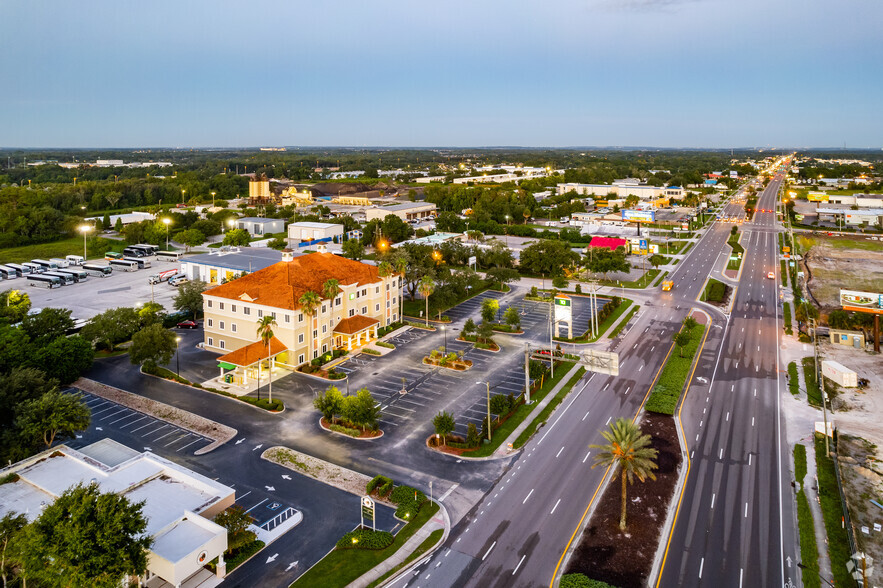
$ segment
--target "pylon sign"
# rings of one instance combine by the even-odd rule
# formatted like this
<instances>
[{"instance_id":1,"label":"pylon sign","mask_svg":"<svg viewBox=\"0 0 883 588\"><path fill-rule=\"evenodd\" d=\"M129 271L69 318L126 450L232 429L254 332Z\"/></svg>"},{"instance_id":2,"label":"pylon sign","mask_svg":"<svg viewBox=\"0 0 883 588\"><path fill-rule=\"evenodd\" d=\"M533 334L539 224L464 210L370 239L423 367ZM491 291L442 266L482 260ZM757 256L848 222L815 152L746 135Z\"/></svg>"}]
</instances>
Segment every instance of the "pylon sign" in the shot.
<instances>
[{"instance_id":1,"label":"pylon sign","mask_svg":"<svg viewBox=\"0 0 883 588\"><path fill-rule=\"evenodd\" d=\"M376 531L375 502L370 496L363 496L361 500L361 526L365 527L365 518L370 519L372 530Z\"/></svg>"},{"instance_id":2,"label":"pylon sign","mask_svg":"<svg viewBox=\"0 0 883 588\"><path fill-rule=\"evenodd\" d=\"M568 331L567 338L573 339L572 320L572 301L570 297L564 294L557 294L554 298L554 310L555 336L560 338L560 324L566 323Z\"/></svg>"}]
</instances>

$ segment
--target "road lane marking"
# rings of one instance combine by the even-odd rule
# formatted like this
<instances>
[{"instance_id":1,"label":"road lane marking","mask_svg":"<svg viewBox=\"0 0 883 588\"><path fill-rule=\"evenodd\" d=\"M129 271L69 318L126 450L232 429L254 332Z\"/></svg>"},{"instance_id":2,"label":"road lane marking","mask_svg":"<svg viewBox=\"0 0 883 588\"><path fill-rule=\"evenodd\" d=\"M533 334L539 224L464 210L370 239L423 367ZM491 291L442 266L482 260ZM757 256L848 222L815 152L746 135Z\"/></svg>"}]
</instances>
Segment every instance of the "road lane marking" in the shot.
<instances>
[{"instance_id":1,"label":"road lane marking","mask_svg":"<svg viewBox=\"0 0 883 588\"><path fill-rule=\"evenodd\" d=\"M523 555L513 572L512 575L515 575L526 557L526 555Z\"/></svg>"},{"instance_id":2,"label":"road lane marking","mask_svg":"<svg viewBox=\"0 0 883 588\"><path fill-rule=\"evenodd\" d=\"M605 386L602 391L606 391L606 390L609 386L609 381Z\"/></svg>"},{"instance_id":3,"label":"road lane marking","mask_svg":"<svg viewBox=\"0 0 883 588\"><path fill-rule=\"evenodd\" d=\"M526 497L523 501L522 504L525 504L532 494L534 490L532 488Z\"/></svg>"},{"instance_id":4,"label":"road lane marking","mask_svg":"<svg viewBox=\"0 0 883 588\"><path fill-rule=\"evenodd\" d=\"M711 504L710 508L714 509L715 497L715 493L713 493L711 499Z\"/></svg>"},{"instance_id":5,"label":"road lane marking","mask_svg":"<svg viewBox=\"0 0 883 588\"><path fill-rule=\"evenodd\" d=\"M753 454L749 453L748 465L750 466L751 464L752 459L752 455Z\"/></svg>"},{"instance_id":6,"label":"road lane marking","mask_svg":"<svg viewBox=\"0 0 883 588\"><path fill-rule=\"evenodd\" d=\"M482 561L484 561L496 544L496 541L493 542L493 543L487 551L482 558Z\"/></svg>"},{"instance_id":7,"label":"road lane marking","mask_svg":"<svg viewBox=\"0 0 883 588\"><path fill-rule=\"evenodd\" d=\"M752 426L756 425L755 424L755 419L756 418L752 417Z\"/></svg>"},{"instance_id":8,"label":"road lane marking","mask_svg":"<svg viewBox=\"0 0 883 588\"><path fill-rule=\"evenodd\" d=\"M556 457L557 459L560 455L564 448L564 446L562 446L562 447L556 455Z\"/></svg>"},{"instance_id":9,"label":"road lane marking","mask_svg":"<svg viewBox=\"0 0 883 588\"><path fill-rule=\"evenodd\" d=\"M612 417L609 417L606 422L604 426L609 425L609 424L612 419Z\"/></svg>"},{"instance_id":10,"label":"road lane marking","mask_svg":"<svg viewBox=\"0 0 883 588\"><path fill-rule=\"evenodd\" d=\"M582 461L582 463L585 463L589 456L590 456L591 452L590 450L586 455Z\"/></svg>"},{"instance_id":11,"label":"road lane marking","mask_svg":"<svg viewBox=\"0 0 883 588\"><path fill-rule=\"evenodd\" d=\"M704 566L704 558L705 557L701 558L699 572L698 576L701 580L702 575L702 571Z\"/></svg>"},{"instance_id":12,"label":"road lane marking","mask_svg":"<svg viewBox=\"0 0 883 588\"><path fill-rule=\"evenodd\" d=\"M720 459L722 460L723 449L723 448L720 449L719 458Z\"/></svg>"},{"instance_id":13,"label":"road lane marking","mask_svg":"<svg viewBox=\"0 0 883 588\"><path fill-rule=\"evenodd\" d=\"M558 499L558 500L553 507L553 508L550 513L550 515L554 513L557 507L561 501L561 499Z\"/></svg>"},{"instance_id":14,"label":"road lane marking","mask_svg":"<svg viewBox=\"0 0 883 588\"><path fill-rule=\"evenodd\" d=\"M249 509L245 511L247 513L256 508L268 500L268 498L265 498L260 502L255 505Z\"/></svg>"},{"instance_id":15,"label":"road lane marking","mask_svg":"<svg viewBox=\"0 0 883 588\"><path fill-rule=\"evenodd\" d=\"M729 413L730 415L729 410L726 415L726 419L727 423L729 419Z\"/></svg>"},{"instance_id":16,"label":"road lane marking","mask_svg":"<svg viewBox=\"0 0 883 588\"><path fill-rule=\"evenodd\" d=\"M587 417L588 416L590 411L587 411L584 416L581 420L582 421L584 421Z\"/></svg>"},{"instance_id":17,"label":"road lane marking","mask_svg":"<svg viewBox=\"0 0 883 588\"><path fill-rule=\"evenodd\" d=\"M744 518L747 518L748 510L748 502L745 503Z\"/></svg>"}]
</instances>

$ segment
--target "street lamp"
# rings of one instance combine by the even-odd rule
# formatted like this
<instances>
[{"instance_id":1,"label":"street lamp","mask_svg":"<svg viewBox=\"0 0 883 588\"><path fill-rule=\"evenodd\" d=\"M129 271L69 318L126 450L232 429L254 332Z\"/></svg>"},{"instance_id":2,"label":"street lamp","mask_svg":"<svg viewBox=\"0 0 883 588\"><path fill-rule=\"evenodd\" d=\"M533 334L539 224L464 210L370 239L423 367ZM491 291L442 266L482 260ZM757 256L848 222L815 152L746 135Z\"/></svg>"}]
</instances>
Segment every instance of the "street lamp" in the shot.
<instances>
[{"instance_id":1,"label":"street lamp","mask_svg":"<svg viewBox=\"0 0 883 588\"><path fill-rule=\"evenodd\" d=\"M168 251L169 247L169 228L171 223L171 219L167 217L166 217L162 219L162 221L166 226L167 230L167 246L166 248Z\"/></svg>"},{"instance_id":2,"label":"street lamp","mask_svg":"<svg viewBox=\"0 0 883 588\"><path fill-rule=\"evenodd\" d=\"M212 206L214 209L215 203L215 198L216 192L214 191L211 192L212 200Z\"/></svg>"},{"instance_id":3,"label":"street lamp","mask_svg":"<svg viewBox=\"0 0 883 588\"><path fill-rule=\"evenodd\" d=\"M176 344L176 353L175 351L176 359L176 374L180 379L180 372L179 349L179 344L181 340L181 336L179 336L175 338Z\"/></svg>"},{"instance_id":4,"label":"street lamp","mask_svg":"<svg viewBox=\"0 0 883 588\"><path fill-rule=\"evenodd\" d=\"M235 219L231 218L227 220L227 225L230 231L231 230L235 227Z\"/></svg>"},{"instance_id":5,"label":"street lamp","mask_svg":"<svg viewBox=\"0 0 883 588\"><path fill-rule=\"evenodd\" d=\"M492 436L491 431L492 427L491 422L490 399L490 381L483 382L478 380L477 384L486 384L487 388L487 416L488 442L490 442Z\"/></svg>"},{"instance_id":6,"label":"street lamp","mask_svg":"<svg viewBox=\"0 0 883 588\"><path fill-rule=\"evenodd\" d=\"M86 242L87 234L93 229L92 225L88 224L83 224L78 227L83 234L84 240L84 262L87 258L87 240Z\"/></svg>"},{"instance_id":7,"label":"street lamp","mask_svg":"<svg viewBox=\"0 0 883 588\"><path fill-rule=\"evenodd\" d=\"M186 203L185 202L185 197L186 189L182 189L181 191L182 195L182 204Z\"/></svg>"},{"instance_id":8,"label":"street lamp","mask_svg":"<svg viewBox=\"0 0 883 588\"><path fill-rule=\"evenodd\" d=\"M445 325L441 325L441 329L444 334L444 352L447 353L446 336L446 330Z\"/></svg>"}]
</instances>

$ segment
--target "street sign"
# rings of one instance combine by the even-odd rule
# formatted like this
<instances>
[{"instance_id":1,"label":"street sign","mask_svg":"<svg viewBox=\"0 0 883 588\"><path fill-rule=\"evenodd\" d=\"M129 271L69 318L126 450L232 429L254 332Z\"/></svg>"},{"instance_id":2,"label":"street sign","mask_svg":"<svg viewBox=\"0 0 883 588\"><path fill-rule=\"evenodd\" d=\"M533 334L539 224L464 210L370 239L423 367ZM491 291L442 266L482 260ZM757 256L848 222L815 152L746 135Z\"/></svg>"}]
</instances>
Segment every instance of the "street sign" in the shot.
<instances>
[{"instance_id":1,"label":"street sign","mask_svg":"<svg viewBox=\"0 0 883 588\"><path fill-rule=\"evenodd\" d=\"M376 531L375 506L375 501L369 496L363 496L361 500L361 526L365 527L365 519L370 517L372 530Z\"/></svg>"},{"instance_id":2,"label":"street sign","mask_svg":"<svg viewBox=\"0 0 883 588\"><path fill-rule=\"evenodd\" d=\"M615 376L619 376L619 357L618 353L614 352L591 350L581 351L579 363L586 366L587 371Z\"/></svg>"},{"instance_id":3,"label":"street sign","mask_svg":"<svg viewBox=\"0 0 883 588\"><path fill-rule=\"evenodd\" d=\"M477 257L475 256L471 256L468 258L468 262L467 265L470 266L475 266L477 262Z\"/></svg>"}]
</instances>

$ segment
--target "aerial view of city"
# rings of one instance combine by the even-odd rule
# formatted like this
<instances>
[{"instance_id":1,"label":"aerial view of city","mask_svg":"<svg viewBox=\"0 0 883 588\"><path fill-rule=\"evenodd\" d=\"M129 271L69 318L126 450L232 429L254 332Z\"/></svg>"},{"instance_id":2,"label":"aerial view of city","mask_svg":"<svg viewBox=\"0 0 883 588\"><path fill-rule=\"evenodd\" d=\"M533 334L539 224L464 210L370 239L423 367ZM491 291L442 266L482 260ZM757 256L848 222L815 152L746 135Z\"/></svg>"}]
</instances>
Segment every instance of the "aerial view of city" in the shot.
<instances>
[{"instance_id":1,"label":"aerial view of city","mask_svg":"<svg viewBox=\"0 0 883 588\"><path fill-rule=\"evenodd\" d=\"M564 0L558 3L234 2L68 3L10 0L2 6L0 122L0 572L4 588L461 588L883 587L883 117L883 3Z\"/></svg>"}]
</instances>

